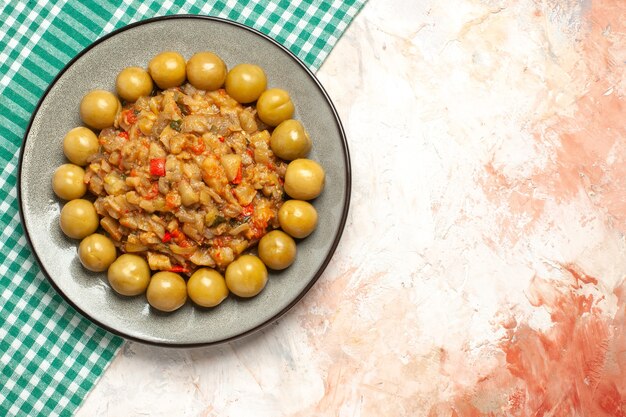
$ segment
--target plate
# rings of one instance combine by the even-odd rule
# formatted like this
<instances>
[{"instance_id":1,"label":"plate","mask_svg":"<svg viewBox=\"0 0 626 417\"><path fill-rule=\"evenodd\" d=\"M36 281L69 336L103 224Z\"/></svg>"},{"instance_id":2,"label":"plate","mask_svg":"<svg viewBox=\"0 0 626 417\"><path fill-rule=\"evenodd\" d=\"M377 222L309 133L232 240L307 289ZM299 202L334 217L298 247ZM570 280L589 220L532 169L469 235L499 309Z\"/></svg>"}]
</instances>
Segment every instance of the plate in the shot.
<instances>
[{"instance_id":1,"label":"plate","mask_svg":"<svg viewBox=\"0 0 626 417\"><path fill-rule=\"evenodd\" d=\"M196 346L225 342L253 332L274 321L296 304L319 278L332 257L345 225L349 203L351 175L347 143L339 117L328 95L311 71L288 50L267 36L245 26L218 18L194 16L169 16L139 22L120 29L97 41L79 54L56 77L38 104L26 132L21 152L18 190L22 221L28 240L43 271L56 290L81 313L100 326L126 338L146 343L171 346ZM128 298L117 295L108 285L105 273L91 273L82 267L77 257L78 241L67 238L60 230L59 219L62 203L51 190L51 180L54 170L66 161L62 149L63 138L69 130L82 124L79 118L79 103L84 94L97 88L115 92L115 77L122 69L129 66L145 67L152 57L164 50L178 51L187 59L197 51L210 50L220 55L229 68L241 62L255 63L265 69L270 87L281 87L290 92L296 108L294 117L302 122L313 140L313 147L309 158L319 161L326 171L326 185L322 195L313 202L319 212L319 225L314 233L298 243L298 252L295 263L284 272L271 272L266 288L256 297L246 300L229 297L215 309L200 309L189 302L173 314L161 314L150 308L144 296Z\"/></svg>"}]
</instances>

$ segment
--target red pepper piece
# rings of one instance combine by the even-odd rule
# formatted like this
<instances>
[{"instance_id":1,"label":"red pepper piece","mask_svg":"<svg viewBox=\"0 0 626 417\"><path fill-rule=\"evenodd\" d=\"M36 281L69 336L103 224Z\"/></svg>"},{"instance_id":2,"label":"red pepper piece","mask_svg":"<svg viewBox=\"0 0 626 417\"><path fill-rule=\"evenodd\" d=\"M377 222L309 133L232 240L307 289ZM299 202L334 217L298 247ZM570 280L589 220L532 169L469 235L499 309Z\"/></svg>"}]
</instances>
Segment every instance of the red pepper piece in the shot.
<instances>
[{"instance_id":1,"label":"red pepper piece","mask_svg":"<svg viewBox=\"0 0 626 417\"><path fill-rule=\"evenodd\" d=\"M172 238L172 234L171 233L166 231L163 238L162 237L162 242L165 243L169 242Z\"/></svg>"},{"instance_id":2,"label":"red pepper piece","mask_svg":"<svg viewBox=\"0 0 626 417\"><path fill-rule=\"evenodd\" d=\"M166 172L165 167L165 159L161 158L157 158L159 159L151 159L150 162L150 174L156 176L165 176Z\"/></svg>"},{"instance_id":3,"label":"red pepper piece","mask_svg":"<svg viewBox=\"0 0 626 417\"><path fill-rule=\"evenodd\" d=\"M191 147L192 152L197 155L202 154L205 150L206 149L204 141L201 139L199 139L199 143Z\"/></svg>"},{"instance_id":4,"label":"red pepper piece","mask_svg":"<svg viewBox=\"0 0 626 417\"><path fill-rule=\"evenodd\" d=\"M192 244L188 239L186 235L178 229L174 229L170 234L170 238L174 240L178 246L185 248L192 246Z\"/></svg>"},{"instance_id":5,"label":"red pepper piece","mask_svg":"<svg viewBox=\"0 0 626 417\"><path fill-rule=\"evenodd\" d=\"M129 139L129 133L125 131L121 131L123 132L118 133L118 137L119 136L127 140Z\"/></svg>"},{"instance_id":6,"label":"red pepper piece","mask_svg":"<svg viewBox=\"0 0 626 417\"><path fill-rule=\"evenodd\" d=\"M242 166L240 163L239 166L238 171L236 175L232 182L234 184L240 184L242 180Z\"/></svg>"},{"instance_id":7,"label":"red pepper piece","mask_svg":"<svg viewBox=\"0 0 626 417\"><path fill-rule=\"evenodd\" d=\"M251 216L254 212L254 208L252 204L249 204L249 205L242 207L242 215L245 216Z\"/></svg>"},{"instance_id":8,"label":"red pepper piece","mask_svg":"<svg viewBox=\"0 0 626 417\"><path fill-rule=\"evenodd\" d=\"M232 237L228 236L218 236L212 240L212 245L219 248L226 246L232 239Z\"/></svg>"},{"instance_id":9,"label":"red pepper piece","mask_svg":"<svg viewBox=\"0 0 626 417\"><path fill-rule=\"evenodd\" d=\"M178 265L174 265L169 271L169 272L182 273L186 273L190 271L188 269L183 267L183 266Z\"/></svg>"},{"instance_id":10,"label":"red pepper piece","mask_svg":"<svg viewBox=\"0 0 626 417\"><path fill-rule=\"evenodd\" d=\"M224 142L225 140L226 139L222 136L221 135L218 139L220 142Z\"/></svg>"},{"instance_id":11,"label":"red pepper piece","mask_svg":"<svg viewBox=\"0 0 626 417\"><path fill-rule=\"evenodd\" d=\"M137 116L134 111L129 109L130 110L126 110L123 112L123 116L126 122L127 123L132 125L133 124L137 122Z\"/></svg>"},{"instance_id":12,"label":"red pepper piece","mask_svg":"<svg viewBox=\"0 0 626 417\"><path fill-rule=\"evenodd\" d=\"M178 207L180 205L177 200L176 195L169 193L166 196L165 201L166 199L166 206L171 209Z\"/></svg>"}]
</instances>

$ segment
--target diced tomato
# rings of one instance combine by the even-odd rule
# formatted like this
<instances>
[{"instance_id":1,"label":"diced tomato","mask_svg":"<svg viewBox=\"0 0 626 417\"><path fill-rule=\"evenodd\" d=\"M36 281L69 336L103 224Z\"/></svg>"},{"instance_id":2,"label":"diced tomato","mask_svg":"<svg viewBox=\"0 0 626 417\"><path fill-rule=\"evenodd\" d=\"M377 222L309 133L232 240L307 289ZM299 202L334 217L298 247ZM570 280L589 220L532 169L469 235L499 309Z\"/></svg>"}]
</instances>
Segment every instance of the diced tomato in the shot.
<instances>
[{"instance_id":1,"label":"diced tomato","mask_svg":"<svg viewBox=\"0 0 626 417\"><path fill-rule=\"evenodd\" d=\"M171 232L171 236L178 246L180 246L184 248L191 246L192 246L192 244L184 233L178 229L176 229Z\"/></svg>"},{"instance_id":2,"label":"diced tomato","mask_svg":"<svg viewBox=\"0 0 626 417\"><path fill-rule=\"evenodd\" d=\"M171 233L166 231L163 238L162 237L162 242L165 243L169 242L172 238L172 234Z\"/></svg>"},{"instance_id":3,"label":"diced tomato","mask_svg":"<svg viewBox=\"0 0 626 417\"><path fill-rule=\"evenodd\" d=\"M169 208L174 208L179 206L180 204L177 198L177 196L176 194L168 193L166 196L165 201L166 199L166 206Z\"/></svg>"},{"instance_id":4,"label":"diced tomato","mask_svg":"<svg viewBox=\"0 0 626 417\"><path fill-rule=\"evenodd\" d=\"M131 125L137 122L137 117L136 113L132 110L128 109L130 110L125 110L123 113L123 117L126 122L126 123Z\"/></svg>"},{"instance_id":5,"label":"diced tomato","mask_svg":"<svg viewBox=\"0 0 626 417\"><path fill-rule=\"evenodd\" d=\"M205 151L206 147L204 142L200 137L198 144L195 145L191 147L192 152L197 155L201 154Z\"/></svg>"},{"instance_id":6,"label":"diced tomato","mask_svg":"<svg viewBox=\"0 0 626 417\"><path fill-rule=\"evenodd\" d=\"M246 232L246 237L250 239L258 239L262 237L265 233L268 226L269 222L274 216L271 210L267 209L257 209L250 224L250 229Z\"/></svg>"},{"instance_id":7,"label":"diced tomato","mask_svg":"<svg viewBox=\"0 0 626 417\"><path fill-rule=\"evenodd\" d=\"M165 159L161 158L156 158L158 159L151 159L150 162L150 174L156 176L165 176L166 172L165 167Z\"/></svg>"},{"instance_id":8,"label":"diced tomato","mask_svg":"<svg viewBox=\"0 0 626 417\"><path fill-rule=\"evenodd\" d=\"M127 140L129 139L129 133L125 131L122 131L117 135Z\"/></svg>"},{"instance_id":9,"label":"diced tomato","mask_svg":"<svg viewBox=\"0 0 626 417\"><path fill-rule=\"evenodd\" d=\"M156 198L159 194L158 184L157 182L153 182L152 185L150 192L143 198L145 198L150 200Z\"/></svg>"},{"instance_id":10,"label":"diced tomato","mask_svg":"<svg viewBox=\"0 0 626 417\"><path fill-rule=\"evenodd\" d=\"M261 238L264 234L267 227L267 222L256 221L251 224L251 226L246 235L247 238L255 240Z\"/></svg>"},{"instance_id":11,"label":"diced tomato","mask_svg":"<svg viewBox=\"0 0 626 417\"><path fill-rule=\"evenodd\" d=\"M232 183L235 184L240 184L242 180L242 164L239 164L238 172L237 172L236 176L233 180Z\"/></svg>"},{"instance_id":12,"label":"diced tomato","mask_svg":"<svg viewBox=\"0 0 626 417\"><path fill-rule=\"evenodd\" d=\"M219 237L215 237L212 242L213 246L219 247L223 247L227 245L232 239L232 237L230 236L217 236Z\"/></svg>"},{"instance_id":13,"label":"diced tomato","mask_svg":"<svg viewBox=\"0 0 626 417\"><path fill-rule=\"evenodd\" d=\"M251 216L254 212L254 208L252 204L249 204L249 205L242 207L242 215L245 216Z\"/></svg>"}]
</instances>

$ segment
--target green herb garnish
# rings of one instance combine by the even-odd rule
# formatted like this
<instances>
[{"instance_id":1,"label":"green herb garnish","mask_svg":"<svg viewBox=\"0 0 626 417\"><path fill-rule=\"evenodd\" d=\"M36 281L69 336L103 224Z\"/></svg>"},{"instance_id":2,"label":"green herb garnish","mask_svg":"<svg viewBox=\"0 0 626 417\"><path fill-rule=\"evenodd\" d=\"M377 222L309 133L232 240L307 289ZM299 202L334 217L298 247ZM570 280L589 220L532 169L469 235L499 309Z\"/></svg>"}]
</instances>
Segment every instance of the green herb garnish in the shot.
<instances>
[{"instance_id":1,"label":"green herb garnish","mask_svg":"<svg viewBox=\"0 0 626 417\"><path fill-rule=\"evenodd\" d=\"M219 215L218 215L213 222L211 226L211 227L215 227L226 221L226 220L223 216Z\"/></svg>"},{"instance_id":2,"label":"green herb garnish","mask_svg":"<svg viewBox=\"0 0 626 417\"><path fill-rule=\"evenodd\" d=\"M172 120L170 123L170 127L175 130L179 132L180 132L181 128L182 120Z\"/></svg>"}]
</instances>

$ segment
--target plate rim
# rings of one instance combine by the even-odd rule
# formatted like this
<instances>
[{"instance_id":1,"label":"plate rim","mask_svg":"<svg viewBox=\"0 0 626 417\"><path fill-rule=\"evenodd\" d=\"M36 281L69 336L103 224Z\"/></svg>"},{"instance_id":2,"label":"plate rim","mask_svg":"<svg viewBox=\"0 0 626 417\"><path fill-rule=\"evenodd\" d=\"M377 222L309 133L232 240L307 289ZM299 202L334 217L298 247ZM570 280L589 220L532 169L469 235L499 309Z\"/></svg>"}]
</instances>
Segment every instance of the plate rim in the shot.
<instances>
[{"instance_id":1,"label":"plate rim","mask_svg":"<svg viewBox=\"0 0 626 417\"><path fill-rule=\"evenodd\" d=\"M335 252L343 234L347 220L350 205L352 178L349 150L346 134L335 106L327 92L310 68L291 51L285 46L274 39L258 30L238 22L224 18L205 15L180 14L155 17L135 22L117 29L97 39L82 50L67 63L58 73L49 84L34 108L23 136L19 154L17 180L16 184L20 221L24 231L24 235L32 253L46 279L57 293L83 317L103 329L124 339L155 346L175 348L184 348L210 346L222 344L246 337L266 327L279 319L295 306L310 290L326 269ZM252 328L233 336L214 341L193 343L181 343L150 340L128 334L121 330L110 327L93 318L82 309L69 297L59 287L51 277L36 251L26 224L22 196L22 177L25 146L33 124L43 102L51 90L63 75L79 58L104 41L125 31L136 27L160 21L176 19L193 19L211 21L227 24L246 30L269 41L282 50L303 69L315 83L329 105L340 133L345 169L346 186L344 190L345 203L341 212L340 223L328 253L320 266L303 290L285 307L270 318Z\"/></svg>"}]
</instances>

